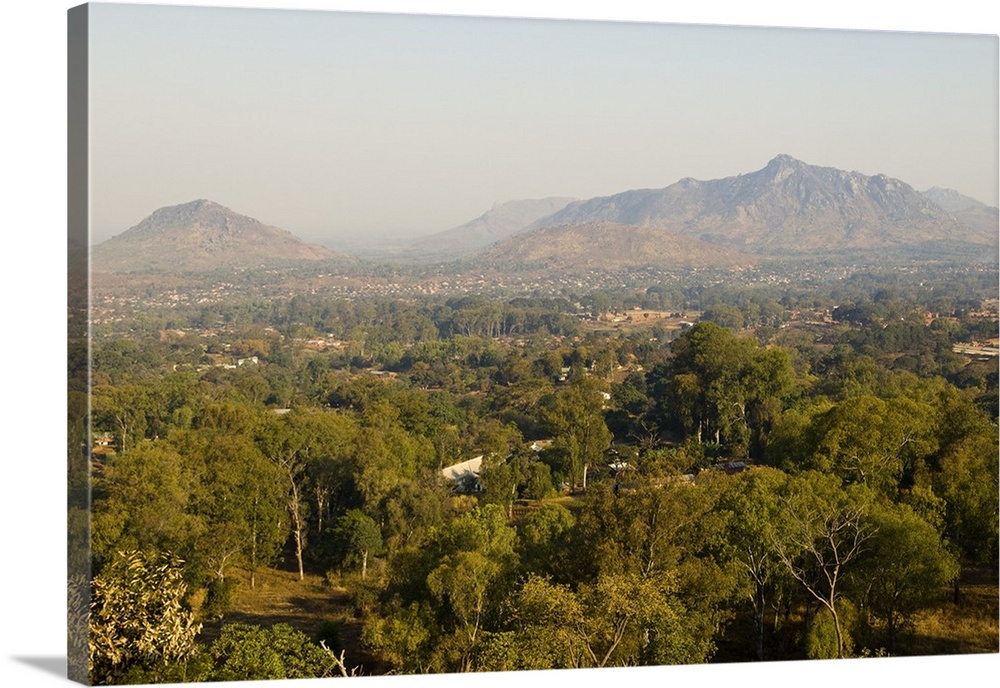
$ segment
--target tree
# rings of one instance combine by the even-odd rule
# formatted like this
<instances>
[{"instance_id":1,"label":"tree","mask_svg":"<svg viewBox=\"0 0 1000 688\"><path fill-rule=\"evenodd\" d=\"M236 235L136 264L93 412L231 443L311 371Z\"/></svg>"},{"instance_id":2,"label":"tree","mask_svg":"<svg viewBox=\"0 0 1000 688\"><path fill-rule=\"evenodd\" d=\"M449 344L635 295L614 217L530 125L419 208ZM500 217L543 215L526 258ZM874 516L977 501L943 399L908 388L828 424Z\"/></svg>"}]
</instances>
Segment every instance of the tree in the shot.
<instances>
[{"instance_id":1,"label":"tree","mask_svg":"<svg viewBox=\"0 0 1000 688\"><path fill-rule=\"evenodd\" d=\"M928 462L932 467L928 480L935 494L945 500L945 525L947 536L967 556L979 562L996 561L997 556L1000 509L1000 477L998 473L998 437L996 425L977 411L971 403L962 399L945 399L940 435L941 448Z\"/></svg>"},{"instance_id":2,"label":"tree","mask_svg":"<svg viewBox=\"0 0 1000 688\"><path fill-rule=\"evenodd\" d=\"M409 432L400 425L398 412L386 402L378 402L368 407L362 415L353 458L353 478L366 513L372 514L378 521L383 522L387 499L404 483L426 474L437 467L436 456L433 446L425 437Z\"/></svg>"},{"instance_id":3,"label":"tree","mask_svg":"<svg viewBox=\"0 0 1000 688\"><path fill-rule=\"evenodd\" d=\"M808 433L813 443L811 456L806 465L821 471L835 473L847 482L862 484L888 497L895 495L906 470L914 465L915 461L929 455L936 449L935 431L932 408L916 400L902 397L885 400L873 396L863 395L844 401L816 417Z\"/></svg>"},{"instance_id":4,"label":"tree","mask_svg":"<svg viewBox=\"0 0 1000 688\"><path fill-rule=\"evenodd\" d=\"M569 578L566 574L568 552L571 546L569 538L575 524L575 520L571 511L560 503L545 503L538 509L530 511L518 522L519 540L519 552L523 567L526 571L537 574Z\"/></svg>"},{"instance_id":5,"label":"tree","mask_svg":"<svg viewBox=\"0 0 1000 688\"><path fill-rule=\"evenodd\" d=\"M842 623L838 603L843 594L842 584L869 546L869 542L878 531L869 517L873 495L860 484L843 489L837 476L810 471L790 478L780 493L781 508L774 529L767 534L772 551L792 577L800 583L807 594L819 602L830 614L834 624L838 659L845 656L845 629Z\"/></svg>"},{"instance_id":6,"label":"tree","mask_svg":"<svg viewBox=\"0 0 1000 688\"><path fill-rule=\"evenodd\" d=\"M468 671L473 669L474 655L487 627L494 627L502 600L512 585L517 568L516 533L507 523L505 511L496 504L476 508L433 531L431 539L419 548L409 547L392 553L389 563L388 613L397 613L409 608L409 621L402 625L391 623L371 624L371 631L393 656L398 656L404 644L397 634L407 625L423 637L426 632L426 656L418 663L439 671ZM433 614L421 612L425 603Z\"/></svg>"},{"instance_id":7,"label":"tree","mask_svg":"<svg viewBox=\"0 0 1000 688\"><path fill-rule=\"evenodd\" d=\"M503 572L500 563L492 560L479 551L460 551L444 557L439 566L430 573L427 579L428 589L440 605L446 604L456 623L456 631L462 635L463 654L461 671L471 671L471 661L469 653L475 645L478 634L482 627L489 602L488 594L491 584Z\"/></svg>"},{"instance_id":8,"label":"tree","mask_svg":"<svg viewBox=\"0 0 1000 688\"><path fill-rule=\"evenodd\" d=\"M117 549L170 551L190 557L194 556L194 543L205 531L205 522L194 510L194 502L202 484L204 472L197 462L184 457L173 447L161 441L142 441L131 450L117 454L109 461L103 477L96 483L93 510L93 552L100 557L111 557Z\"/></svg>"},{"instance_id":9,"label":"tree","mask_svg":"<svg viewBox=\"0 0 1000 688\"><path fill-rule=\"evenodd\" d=\"M195 638L201 628L184 603L187 588L183 581L182 562L167 554L150 554L139 551L123 551L114 556L92 582L89 651L89 677L94 683L110 684L122 682L130 673L155 672L172 663L182 662L195 653Z\"/></svg>"},{"instance_id":10,"label":"tree","mask_svg":"<svg viewBox=\"0 0 1000 688\"><path fill-rule=\"evenodd\" d=\"M770 543L775 539L774 525L780 512L779 493L787 478L783 473L774 469L760 468L736 475L725 490L719 501L719 508L727 513L725 538L727 559L736 566L741 584L740 589L751 604L753 615L754 650L757 660L764 660L764 615L770 599L781 579L782 566Z\"/></svg>"},{"instance_id":11,"label":"tree","mask_svg":"<svg viewBox=\"0 0 1000 688\"><path fill-rule=\"evenodd\" d=\"M206 523L207 533L199 540L199 549L209 561L219 583L223 583L229 563L243 563L251 575L251 586L255 586L255 573L259 565L271 563L287 538L287 521L283 516L285 504L283 474L279 467L265 458L250 437L203 431L200 438L206 469L206 475L198 511Z\"/></svg>"},{"instance_id":12,"label":"tree","mask_svg":"<svg viewBox=\"0 0 1000 688\"><path fill-rule=\"evenodd\" d=\"M671 344L672 359L665 365L656 367L650 376L650 386L664 420L701 442L707 437L743 450L752 450L758 459L767 431L781 408L783 399L791 392L794 377L790 356L781 349L765 350L760 348L753 339L737 337L732 331L710 322L700 322L686 331Z\"/></svg>"},{"instance_id":13,"label":"tree","mask_svg":"<svg viewBox=\"0 0 1000 688\"><path fill-rule=\"evenodd\" d=\"M633 573L600 574L594 583L581 585L574 592L569 586L556 584L536 575L530 576L511 599L513 641L520 661L520 669L574 668L704 662L711 652L711 642L692 635L686 621L687 614L673 574L644 576Z\"/></svg>"},{"instance_id":14,"label":"tree","mask_svg":"<svg viewBox=\"0 0 1000 688\"><path fill-rule=\"evenodd\" d=\"M922 519L904 503L874 508L871 518L875 532L858 564L855 587L859 588L859 595L873 615L884 624L888 651L894 655L899 631L915 612L937 599L943 587L958 575L958 563L956 557L948 551L935 528Z\"/></svg>"},{"instance_id":15,"label":"tree","mask_svg":"<svg viewBox=\"0 0 1000 688\"><path fill-rule=\"evenodd\" d=\"M377 523L370 517L360 510L355 509L347 512L338 520L335 530L336 537L340 544L343 563L350 564L356 563L360 565L362 581L366 578L369 556L379 554L382 548L382 536Z\"/></svg>"},{"instance_id":16,"label":"tree","mask_svg":"<svg viewBox=\"0 0 1000 688\"><path fill-rule=\"evenodd\" d=\"M428 602L413 602L403 608L398 598L389 604L383 615L371 615L365 620L361 638L365 646L370 648L383 660L402 673L424 673L430 670L433 640L432 633L435 626L434 615Z\"/></svg>"},{"instance_id":17,"label":"tree","mask_svg":"<svg viewBox=\"0 0 1000 688\"><path fill-rule=\"evenodd\" d=\"M146 436L149 396L146 388L136 384L115 386L99 385L94 387L92 394L93 416L95 427L113 432L116 438L119 451L128 451Z\"/></svg>"},{"instance_id":18,"label":"tree","mask_svg":"<svg viewBox=\"0 0 1000 688\"><path fill-rule=\"evenodd\" d=\"M402 482L385 498L383 511L384 515L382 528L388 549L395 549L411 545L419 545L426 541L432 528L441 525L449 513L450 508L451 490L438 475L433 479L418 479Z\"/></svg>"},{"instance_id":19,"label":"tree","mask_svg":"<svg viewBox=\"0 0 1000 688\"><path fill-rule=\"evenodd\" d=\"M540 411L543 422L554 436L558 445L566 450L571 470L571 478L586 490L587 469L601 461L613 438L605 423L603 415L604 399L604 386L602 382L590 377L583 376L545 398L540 402Z\"/></svg>"},{"instance_id":20,"label":"tree","mask_svg":"<svg viewBox=\"0 0 1000 688\"><path fill-rule=\"evenodd\" d=\"M710 654L712 638L728 615L723 605L735 592L735 578L720 565L725 521L724 516L716 507L720 492L707 475L693 485L636 478L634 485L616 494L610 486L602 484L594 490L586 509L581 511L578 522L580 543L586 543L576 548L580 569L577 580L593 583L601 576L632 575L644 578L671 577L679 598L684 601L677 620L690 642L702 648L705 654Z\"/></svg>"},{"instance_id":21,"label":"tree","mask_svg":"<svg viewBox=\"0 0 1000 688\"><path fill-rule=\"evenodd\" d=\"M310 464L325 458L340 456L353 444L355 427L334 414L296 410L282 416L266 415L256 433L256 443L265 457L282 470L286 487L286 506L290 517L300 580L304 578L303 553L306 547L308 502L305 490L307 477L306 470Z\"/></svg>"}]
</instances>

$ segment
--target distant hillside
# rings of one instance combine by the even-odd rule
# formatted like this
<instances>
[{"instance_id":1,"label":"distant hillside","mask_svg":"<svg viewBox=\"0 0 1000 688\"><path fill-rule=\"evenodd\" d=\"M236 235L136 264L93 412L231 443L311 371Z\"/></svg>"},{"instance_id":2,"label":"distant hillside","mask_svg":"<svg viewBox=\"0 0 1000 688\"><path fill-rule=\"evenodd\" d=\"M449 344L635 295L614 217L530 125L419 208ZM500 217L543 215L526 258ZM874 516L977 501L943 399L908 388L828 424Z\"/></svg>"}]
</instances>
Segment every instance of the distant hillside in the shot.
<instances>
[{"instance_id":1,"label":"distant hillside","mask_svg":"<svg viewBox=\"0 0 1000 688\"><path fill-rule=\"evenodd\" d=\"M575 199L558 197L551 197L542 199L509 201L502 204L496 204L484 214L460 226L417 239L407 247L406 254L413 256L424 255L446 258L456 257L472 253L525 229L534 222L559 210Z\"/></svg>"},{"instance_id":2,"label":"distant hillside","mask_svg":"<svg viewBox=\"0 0 1000 688\"><path fill-rule=\"evenodd\" d=\"M957 221L966 226L980 231L997 233L1000 229L1000 210L953 190L934 187L923 192L924 196L944 209L955 217Z\"/></svg>"},{"instance_id":3,"label":"distant hillside","mask_svg":"<svg viewBox=\"0 0 1000 688\"><path fill-rule=\"evenodd\" d=\"M995 223L991 231L977 223L967 224L902 181L882 175L867 176L860 173L810 165L786 155L778 155L759 171L711 181L684 179L663 189L632 190L611 196L578 201L532 224L532 229L603 222L664 229L675 234L717 244L738 252L764 256L831 255L880 251L883 256L951 252L967 255L980 253L985 249L995 250L998 241Z\"/></svg>"},{"instance_id":4,"label":"distant hillside","mask_svg":"<svg viewBox=\"0 0 1000 688\"><path fill-rule=\"evenodd\" d=\"M736 266L753 264L757 259L693 237L680 236L658 227L624 225L606 221L597 221L580 224L542 228L513 236L492 246L477 256L477 262L491 265L530 268L543 267L557 269L616 269L638 267L678 268Z\"/></svg>"},{"instance_id":5,"label":"distant hillside","mask_svg":"<svg viewBox=\"0 0 1000 688\"><path fill-rule=\"evenodd\" d=\"M158 272L162 273L207 272L223 268L250 267L284 264L301 261L349 260L346 256L326 248L305 243L286 231L267 225L208 200L198 200L187 203L158 209L135 226L93 248L93 270L119 273L130 272Z\"/></svg>"}]
</instances>

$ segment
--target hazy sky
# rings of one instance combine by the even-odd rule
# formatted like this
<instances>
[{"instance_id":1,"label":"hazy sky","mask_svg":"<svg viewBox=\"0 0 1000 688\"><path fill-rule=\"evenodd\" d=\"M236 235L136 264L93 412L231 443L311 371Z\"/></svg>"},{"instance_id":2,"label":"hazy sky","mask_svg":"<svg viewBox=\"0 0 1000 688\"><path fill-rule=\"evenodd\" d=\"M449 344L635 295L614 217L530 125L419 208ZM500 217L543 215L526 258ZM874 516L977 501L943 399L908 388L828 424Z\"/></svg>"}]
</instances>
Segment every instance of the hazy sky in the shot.
<instances>
[{"instance_id":1,"label":"hazy sky","mask_svg":"<svg viewBox=\"0 0 1000 688\"><path fill-rule=\"evenodd\" d=\"M92 239L99 242L132 226L158 207L205 197L314 241L323 236L419 235L444 230L476 217L496 202L550 196L592 197L637 188L662 188L684 177L712 179L758 170L780 152L810 163L897 177L921 190L941 185L997 206L998 133L996 36L692 26L641 23L414 16L333 12L91 4Z\"/></svg>"}]
</instances>

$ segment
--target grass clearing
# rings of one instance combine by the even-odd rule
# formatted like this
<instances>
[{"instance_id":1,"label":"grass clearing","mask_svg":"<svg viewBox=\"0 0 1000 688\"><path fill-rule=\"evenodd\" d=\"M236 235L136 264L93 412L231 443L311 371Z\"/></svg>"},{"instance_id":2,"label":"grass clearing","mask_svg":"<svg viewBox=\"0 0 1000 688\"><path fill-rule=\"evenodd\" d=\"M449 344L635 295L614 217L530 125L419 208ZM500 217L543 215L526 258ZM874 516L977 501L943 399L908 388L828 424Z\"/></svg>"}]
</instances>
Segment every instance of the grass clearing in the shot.
<instances>
[{"instance_id":1,"label":"grass clearing","mask_svg":"<svg viewBox=\"0 0 1000 688\"><path fill-rule=\"evenodd\" d=\"M361 622L353 617L351 604L346 590L331 586L325 577L307 572L303 580L299 580L297 572L265 567L257 571L255 587L250 587L249 576L241 571L233 576L238 581L234 591L232 608L223 615L222 619L202 619L203 629L198 641L207 644L218 637L224 624L241 623L268 626L284 623L312 638L316 636L326 622L340 622L340 646L344 649L349 663L359 663L360 648Z\"/></svg>"},{"instance_id":2,"label":"grass clearing","mask_svg":"<svg viewBox=\"0 0 1000 688\"><path fill-rule=\"evenodd\" d=\"M909 655L927 655L993 653L1000 651L1000 598L998 594L998 570L991 567L973 567L963 572L959 601L956 605L951 599L915 615L913 632L905 644L910 648Z\"/></svg>"}]
</instances>

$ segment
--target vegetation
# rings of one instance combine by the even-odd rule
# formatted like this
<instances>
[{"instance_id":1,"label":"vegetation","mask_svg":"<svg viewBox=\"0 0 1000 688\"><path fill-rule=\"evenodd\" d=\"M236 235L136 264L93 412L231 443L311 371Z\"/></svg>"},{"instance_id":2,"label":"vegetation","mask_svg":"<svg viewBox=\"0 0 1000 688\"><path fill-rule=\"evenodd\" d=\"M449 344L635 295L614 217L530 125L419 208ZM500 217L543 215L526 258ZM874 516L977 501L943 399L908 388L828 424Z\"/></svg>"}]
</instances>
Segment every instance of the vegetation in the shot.
<instances>
[{"instance_id":1,"label":"vegetation","mask_svg":"<svg viewBox=\"0 0 1000 688\"><path fill-rule=\"evenodd\" d=\"M91 678L96 683L285 678L363 673L535 669L937 652L921 629L933 624L943 638L967 620L974 636L955 640L948 652L995 651L998 526L997 358L956 353L956 345L980 346L997 337L995 279L943 271L919 279L873 274L790 287L661 282L628 289L499 298L480 296L328 299L313 295L146 310L95 328L93 388ZM295 619L247 606L279 590L317 605ZM442 469L481 456L477 472L452 482ZM993 578L966 585L987 569Z\"/></svg>"}]
</instances>

